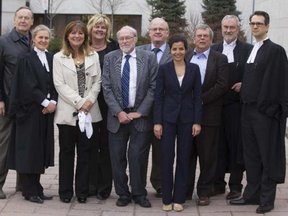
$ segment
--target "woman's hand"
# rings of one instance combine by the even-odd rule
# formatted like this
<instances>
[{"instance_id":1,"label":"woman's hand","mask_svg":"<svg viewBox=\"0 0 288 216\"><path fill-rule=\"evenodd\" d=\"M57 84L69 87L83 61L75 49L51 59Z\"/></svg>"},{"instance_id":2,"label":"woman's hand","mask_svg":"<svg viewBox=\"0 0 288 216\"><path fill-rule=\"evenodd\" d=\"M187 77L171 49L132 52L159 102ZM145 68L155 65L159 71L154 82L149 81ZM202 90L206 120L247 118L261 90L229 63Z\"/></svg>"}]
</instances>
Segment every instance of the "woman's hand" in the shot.
<instances>
[{"instance_id":1,"label":"woman's hand","mask_svg":"<svg viewBox=\"0 0 288 216\"><path fill-rule=\"evenodd\" d=\"M49 102L48 106L42 109L42 112L43 114L52 113L56 110L57 107L54 103L50 102Z\"/></svg>"},{"instance_id":2,"label":"woman's hand","mask_svg":"<svg viewBox=\"0 0 288 216\"><path fill-rule=\"evenodd\" d=\"M154 132L155 136L159 139L161 139L162 133L162 125L160 124L155 124L154 127Z\"/></svg>"},{"instance_id":3,"label":"woman's hand","mask_svg":"<svg viewBox=\"0 0 288 216\"><path fill-rule=\"evenodd\" d=\"M192 133L193 137L194 137L200 134L201 130L201 125L199 124L193 124L192 129Z\"/></svg>"},{"instance_id":4,"label":"woman's hand","mask_svg":"<svg viewBox=\"0 0 288 216\"><path fill-rule=\"evenodd\" d=\"M83 109L86 113L84 114L87 114L90 110L92 108L93 104L91 101L88 100L87 99L81 108L82 111Z\"/></svg>"}]
</instances>

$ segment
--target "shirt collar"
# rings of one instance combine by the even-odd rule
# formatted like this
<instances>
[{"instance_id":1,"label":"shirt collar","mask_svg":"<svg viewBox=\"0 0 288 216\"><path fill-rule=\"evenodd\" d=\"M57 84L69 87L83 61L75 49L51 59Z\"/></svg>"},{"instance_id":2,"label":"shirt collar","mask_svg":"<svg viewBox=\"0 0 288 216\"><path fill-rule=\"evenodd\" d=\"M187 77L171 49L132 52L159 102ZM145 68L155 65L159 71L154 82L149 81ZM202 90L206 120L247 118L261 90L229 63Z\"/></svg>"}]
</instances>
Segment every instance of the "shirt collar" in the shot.
<instances>
[{"instance_id":1,"label":"shirt collar","mask_svg":"<svg viewBox=\"0 0 288 216\"><path fill-rule=\"evenodd\" d=\"M194 50L194 54L193 55L201 57L199 56L204 56L207 60L210 52L210 48L202 53L200 54L197 53L196 48Z\"/></svg>"},{"instance_id":2,"label":"shirt collar","mask_svg":"<svg viewBox=\"0 0 288 216\"><path fill-rule=\"evenodd\" d=\"M167 44L168 43L164 43L161 47L158 48L163 52L165 51ZM153 43L151 43L151 50L152 52L155 47Z\"/></svg>"},{"instance_id":3,"label":"shirt collar","mask_svg":"<svg viewBox=\"0 0 288 216\"><path fill-rule=\"evenodd\" d=\"M231 46L232 47L236 45L236 43L237 39L234 40L234 41L228 44L224 39L223 44L223 46Z\"/></svg>"},{"instance_id":4,"label":"shirt collar","mask_svg":"<svg viewBox=\"0 0 288 216\"><path fill-rule=\"evenodd\" d=\"M262 45L264 41L268 40L269 38L270 37L266 37L266 38L258 42L255 40L253 42L254 45L259 44L257 45Z\"/></svg>"},{"instance_id":5,"label":"shirt collar","mask_svg":"<svg viewBox=\"0 0 288 216\"><path fill-rule=\"evenodd\" d=\"M39 49L36 47L34 47L34 51L38 54L48 52L48 50L46 49L43 51Z\"/></svg>"},{"instance_id":6,"label":"shirt collar","mask_svg":"<svg viewBox=\"0 0 288 216\"><path fill-rule=\"evenodd\" d=\"M136 49L134 48L133 50L129 55L131 55L131 57L136 58ZM124 59L126 55L127 55L129 54L127 54L123 52L123 56L122 59Z\"/></svg>"}]
</instances>

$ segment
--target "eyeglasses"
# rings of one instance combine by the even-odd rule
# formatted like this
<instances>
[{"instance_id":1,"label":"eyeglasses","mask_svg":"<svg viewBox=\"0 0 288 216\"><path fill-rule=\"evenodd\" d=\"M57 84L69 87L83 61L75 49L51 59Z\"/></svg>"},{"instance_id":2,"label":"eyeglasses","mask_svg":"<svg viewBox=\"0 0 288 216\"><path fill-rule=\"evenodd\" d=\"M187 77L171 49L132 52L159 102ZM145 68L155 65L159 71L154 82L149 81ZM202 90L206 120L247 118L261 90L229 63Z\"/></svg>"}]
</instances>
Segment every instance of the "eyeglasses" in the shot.
<instances>
[{"instance_id":1,"label":"eyeglasses","mask_svg":"<svg viewBox=\"0 0 288 216\"><path fill-rule=\"evenodd\" d=\"M254 27L256 25L258 27L263 26L261 25L265 25L265 23L258 22L254 23L256 22L251 22L248 24L252 27Z\"/></svg>"},{"instance_id":2,"label":"eyeglasses","mask_svg":"<svg viewBox=\"0 0 288 216\"><path fill-rule=\"evenodd\" d=\"M124 40L128 41L134 38L135 37L121 37L117 39L120 41L124 41Z\"/></svg>"},{"instance_id":3,"label":"eyeglasses","mask_svg":"<svg viewBox=\"0 0 288 216\"><path fill-rule=\"evenodd\" d=\"M159 32L161 33L165 31L167 31L167 29L159 28L152 28L154 29L149 29L154 32L160 31Z\"/></svg>"},{"instance_id":4,"label":"eyeglasses","mask_svg":"<svg viewBox=\"0 0 288 216\"><path fill-rule=\"evenodd\" d=\"M209 38L209 35L207 34L201 35L203 34L196 35L196 37L200 39L202 38L202 37L206 39L207 38Z\"/></svg>"}]
</instances>

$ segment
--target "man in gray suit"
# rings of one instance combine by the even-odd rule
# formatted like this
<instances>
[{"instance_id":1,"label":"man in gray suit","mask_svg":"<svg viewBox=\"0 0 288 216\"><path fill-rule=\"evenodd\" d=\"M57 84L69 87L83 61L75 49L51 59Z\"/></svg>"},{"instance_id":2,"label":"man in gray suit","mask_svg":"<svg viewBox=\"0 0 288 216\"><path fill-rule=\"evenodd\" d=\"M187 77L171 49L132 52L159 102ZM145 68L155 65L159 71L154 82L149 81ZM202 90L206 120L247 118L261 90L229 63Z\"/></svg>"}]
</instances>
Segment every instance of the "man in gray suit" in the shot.
<instances>
[{"instance_id":1,"label":"man in gray suit","mask_svg":"<svg viewBox=\"0 0 288 216\"><path fill-rule=\"evenodd\" d=\"M129 26L125 26L117 32L120 49L109 53L105 56L102 80L103 90L104 97L109 108L107 120L107 127L109 131L109 143L115 189L119 197L116 204L118 206L127 206L133 198L135 203L143 207L151 207L150 200L146 199L147 193L143 179L146 165L148 160L149 148L149 140L151 136L153 127L152 116L152 109L154 98L154 93L156 82L156 77L158 68L155 56L151 53L141 50L136 50L135 45L137 41L137 31L133 28ZM127 163L127 159L126 155L128 142L129 140L128 157L130 176L131 192L129 191L128 182L128 176L126 175Z\"/></svg>"},{"instance_id":2,"label":"man in gray suit","mask_svg":"<svg viewBox=\"0 0 288 216\"><path fill-rule=\"evenodd\" d=\"M149 51L153 53L157 56L157 61L159 65L166 63L172 60L172 57L170 53L170 49L167 43L167 39L169 36L169 27L167 22L162 18L155 18L150 22L149 35L151 40L151 44L144 45L137 47L137 48ZM162 197L161 183L160 154L160 141L153 134L150 141L152 146L152 166L150 180L153 187L156 191L156 197ZM147 170L145 174L145 183L146 185L147 174ZM147 162L146 170L148 165Z\"/></svg>"},{"instance_id":3,"label":"man in gray suit","mask_svg":"<svg viewBox=\"0 0 288 216\"><path fill-rule=\"evenodd\" d=\"M0 199L5 199L6 196L2 189L5 182L8 171L5 166L6 159L8 147L10 140L12 124L12 120L7 115L8 112L9 98L12 81L13 76L16 69L16 66L19 59L21 57L30 51L31 47L31 35L29 30L33 23L33 14L30 8L26 7L21 7L15 12L14 21L15 28L13 28L11 32L0 37ZM21 190L20 185L18 177L17 182L16 190Z\"/></svg>"}]
</instances>

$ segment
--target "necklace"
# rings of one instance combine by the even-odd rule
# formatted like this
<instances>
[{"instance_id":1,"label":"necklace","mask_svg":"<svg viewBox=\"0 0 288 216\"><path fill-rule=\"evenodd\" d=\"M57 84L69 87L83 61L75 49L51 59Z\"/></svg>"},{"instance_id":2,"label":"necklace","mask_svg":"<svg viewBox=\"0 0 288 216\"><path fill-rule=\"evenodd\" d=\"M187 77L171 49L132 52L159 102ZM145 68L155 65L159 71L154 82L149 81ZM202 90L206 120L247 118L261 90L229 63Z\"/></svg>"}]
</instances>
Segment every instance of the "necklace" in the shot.
<instances>
[{"instance_id":1,"label":"necklace","mask_svg":"<svg viewBox=\"0 0 288 216\"><path fill-rule=\"evenodd\" d=\"M105 46L106 45L105 41L103 44L99 46L95 46L91 45L91 47L93 47L95 49L99 49Z\"/></svg>"}]
</instances>

